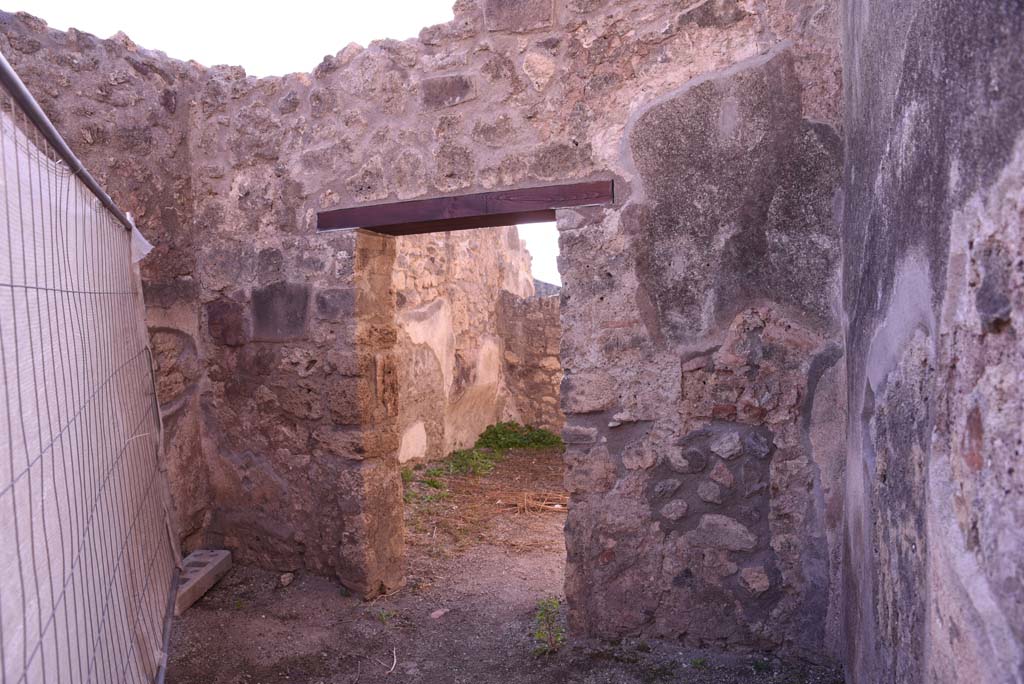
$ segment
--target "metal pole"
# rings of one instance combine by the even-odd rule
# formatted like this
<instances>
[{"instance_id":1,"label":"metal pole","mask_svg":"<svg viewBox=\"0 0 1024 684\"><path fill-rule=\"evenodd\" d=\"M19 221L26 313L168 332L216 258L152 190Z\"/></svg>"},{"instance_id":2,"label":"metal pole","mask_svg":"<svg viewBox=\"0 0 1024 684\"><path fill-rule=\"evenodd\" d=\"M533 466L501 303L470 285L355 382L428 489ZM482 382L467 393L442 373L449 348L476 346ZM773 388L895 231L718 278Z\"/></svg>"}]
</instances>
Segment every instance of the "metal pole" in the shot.
<instances>
[{"instance_id":1,"label":"metal pole","mask_svg":"<svg viewBox=\"0 0 1024 684\"><path fill-rule=\"evenodd\" d=\"M0 53L0 83L72 171L129 232L134 228L132 223L94 179L64 140L5 57Z\"/></svg>"}]
</instances>

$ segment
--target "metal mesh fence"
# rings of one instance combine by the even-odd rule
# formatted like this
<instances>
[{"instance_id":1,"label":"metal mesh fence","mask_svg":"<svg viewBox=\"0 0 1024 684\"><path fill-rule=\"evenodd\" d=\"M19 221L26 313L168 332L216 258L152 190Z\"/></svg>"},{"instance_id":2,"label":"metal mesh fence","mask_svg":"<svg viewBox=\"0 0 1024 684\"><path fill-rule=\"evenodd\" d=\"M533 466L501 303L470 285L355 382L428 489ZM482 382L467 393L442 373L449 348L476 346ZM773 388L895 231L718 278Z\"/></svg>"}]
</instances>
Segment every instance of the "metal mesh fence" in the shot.
<instances>
[{"instance_id":1,"label":"metal mesh fence","mask_svg":"<svg viewBox=\"0 0 1024 684\"><path fill-rule=\"evenodd\" d=\"M164 475L158 460L160 429L138 278L131 256L131 234L72 170L7 88L0 91L0 357L0 625L0 682L7 683L153 682L161 677L169 594L175 578L176 553L169 533Z\"/></svg>"}]
</instances>

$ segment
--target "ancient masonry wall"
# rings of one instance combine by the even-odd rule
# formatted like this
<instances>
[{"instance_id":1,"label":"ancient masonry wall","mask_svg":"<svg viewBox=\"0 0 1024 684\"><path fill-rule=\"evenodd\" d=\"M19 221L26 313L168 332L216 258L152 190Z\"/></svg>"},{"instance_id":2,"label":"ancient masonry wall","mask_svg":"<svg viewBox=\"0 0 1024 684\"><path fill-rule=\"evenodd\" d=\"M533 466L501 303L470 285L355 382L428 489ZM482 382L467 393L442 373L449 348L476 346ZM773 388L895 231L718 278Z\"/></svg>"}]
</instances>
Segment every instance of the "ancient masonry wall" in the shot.
<instances>
[{"instance_id":1,"label":"ancient masonry wall","mask_svg":"<svg viewBox=\"0 0 1024 684\"><path fill-rule=\"evenodd\" d=\"M504 344L503 364L510 400L505 410L506 416L524 424L543 428L560 433L566 422L560 407L560 388L563 376L559 355L561 336L559 295L536 296L529 298L516 297L504 292L497 303L498 328Z\"/></svg>"},{"instance_id":2,"label":"ancient masonry wall","mask_svg":"<svg viewBox=\"0 0 1024 684\"><path fill-rule=\"evenodd\" d=\"M453 449L469 447L487 426L505 418L513 408L517 387L512 385L502 359L507 345L511 342L500 323L499 303L507 297L517 301L531 298L534 293L529 254L513 227L397 238L393 276L397 313L398 335L396 354L404 360L398 371L398 385L401 389L398 423L400 434L399 461L445 458Z\"/></svg>"},{"instance_id":3,"label":"ancient masonry wall","mask_svg":"<svg viewBox=\"0 0 1024 684\"><path fill-rule=\"evenodd\" d=\"M401 582L400 453L405 363L396 278L397 242L363 233L314 234L315 211L331 206L613 176L619 196L611 207L561 212L561 359L571 508L566 531L570 617L574 629L599 636L670 636L687 645L787 649L813 658L842 657L853 681L1021 681L1021 562L1023 385L1021 227L1024 161L1020 3L836 0L458 0L454 22L424 29L418 40L347 47L309 73L255 80L236 68L181 63L139 48L122 35L103 41L79 32L60 33L27 16L0 14L0 47L90 168L158 246L143 268L178 525L187 545L222 542L245 561L329 573L368 595Z\"/></svg>"},{"instance_id":4,"label":"ancient masonry wall","mask_svg":"<svg viewBox=\"0 0 1024 684\"><path fill-rule=\"evenodd\" d=\"M1024 343L1024 107L1023 11L1015 2L947 3L886 0L847 0L843 20L847 149L843 214L844 280L849 411L844 547L845 658L851 682L1024 682L1024 467Z\"/></svg>"},{"instance_id":5,"label":"ancient masonry wall","mask_svg":"<svg viewBox=\"0 0 1024 684\"><path fill-rule=\"evenodd\" d=\"M560 212L563 287L561 355L571 508L566 530L570 616L574 629L601 636L636 634L674 637L689 645L745 649L779 647L820 659L836 652L839 594L836 530L843 433L840 330L830 304L837 297L838 231L830 215L840 169L838 9L831 0L705 0L683 5L673 0L458 0L453 23L424 29L418 40L347 47L309 73L256 80L237 68L180 64L141 50L122 37L108 41L50 31L28 18L4 16L1 47L77 142L91 125L107 131L109 144L86 146L82 156L100 176L152 177L156 186L108 184L121 205L139 214L161 250L147 277L151 311L171 335L161 372L188 386L170 456L186 481L204 472L202 520L189 519L188 486L175 488L193 543L225 543L245 562L334 573L347 585L369 595L399 583L402 574L399 454L403 363L393 278L396 242L353 233L315 234L315 211L334 206L612 176L619 195L611 207ZM111 168L111 146L142 146L154 135L147 157L126 149L135 166Z\"/></svg>"}]
</instances>

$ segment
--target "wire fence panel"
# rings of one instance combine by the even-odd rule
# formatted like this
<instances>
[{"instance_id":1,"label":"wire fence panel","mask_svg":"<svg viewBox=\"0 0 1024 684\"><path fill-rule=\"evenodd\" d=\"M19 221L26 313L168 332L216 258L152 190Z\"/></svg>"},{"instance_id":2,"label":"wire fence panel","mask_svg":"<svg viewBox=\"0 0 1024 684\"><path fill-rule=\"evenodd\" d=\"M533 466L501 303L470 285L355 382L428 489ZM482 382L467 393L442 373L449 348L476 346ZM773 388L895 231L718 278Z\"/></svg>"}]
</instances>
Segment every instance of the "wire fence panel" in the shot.
<instances>
[{"instance_id":1,"label":"wire fence panel","mask_svg":"<svg viewBox=\"0 0 1024 684\"><path fill-rule=\"evenodd\" d=\"M160 431L138 275L131 258L131 234L75 175L7 91L0 90L0 380L4 384L0 397L0 680L3 684L153 682L161 673L168 606L177 560L168 524L166 488L158 457Z\"/></svg>"}]
</instances>

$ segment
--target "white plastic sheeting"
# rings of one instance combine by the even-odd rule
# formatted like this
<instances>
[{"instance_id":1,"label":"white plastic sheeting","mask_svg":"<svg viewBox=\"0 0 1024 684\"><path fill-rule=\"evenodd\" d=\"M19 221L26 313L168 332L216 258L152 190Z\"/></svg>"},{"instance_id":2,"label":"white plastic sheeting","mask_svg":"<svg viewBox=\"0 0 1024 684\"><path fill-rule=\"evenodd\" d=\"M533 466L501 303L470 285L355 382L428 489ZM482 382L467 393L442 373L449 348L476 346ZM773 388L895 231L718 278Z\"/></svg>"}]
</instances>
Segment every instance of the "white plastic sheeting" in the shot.
<instances>
[{"instance_id":1,"label":"white plastic sheeting","mask_svg":"<svg viewBox=\"0 0 1024 684\"><path fill-rule=\"evenodd\" d=\"M161 666L169 594L177 560L168 525L166 485L159 461L159 425L138 274L132 258L144 248L133 237L68 170L8 96L0 91L0 374L0 398L0 683L152 682Z\"/></svg>"}]
</instances>

